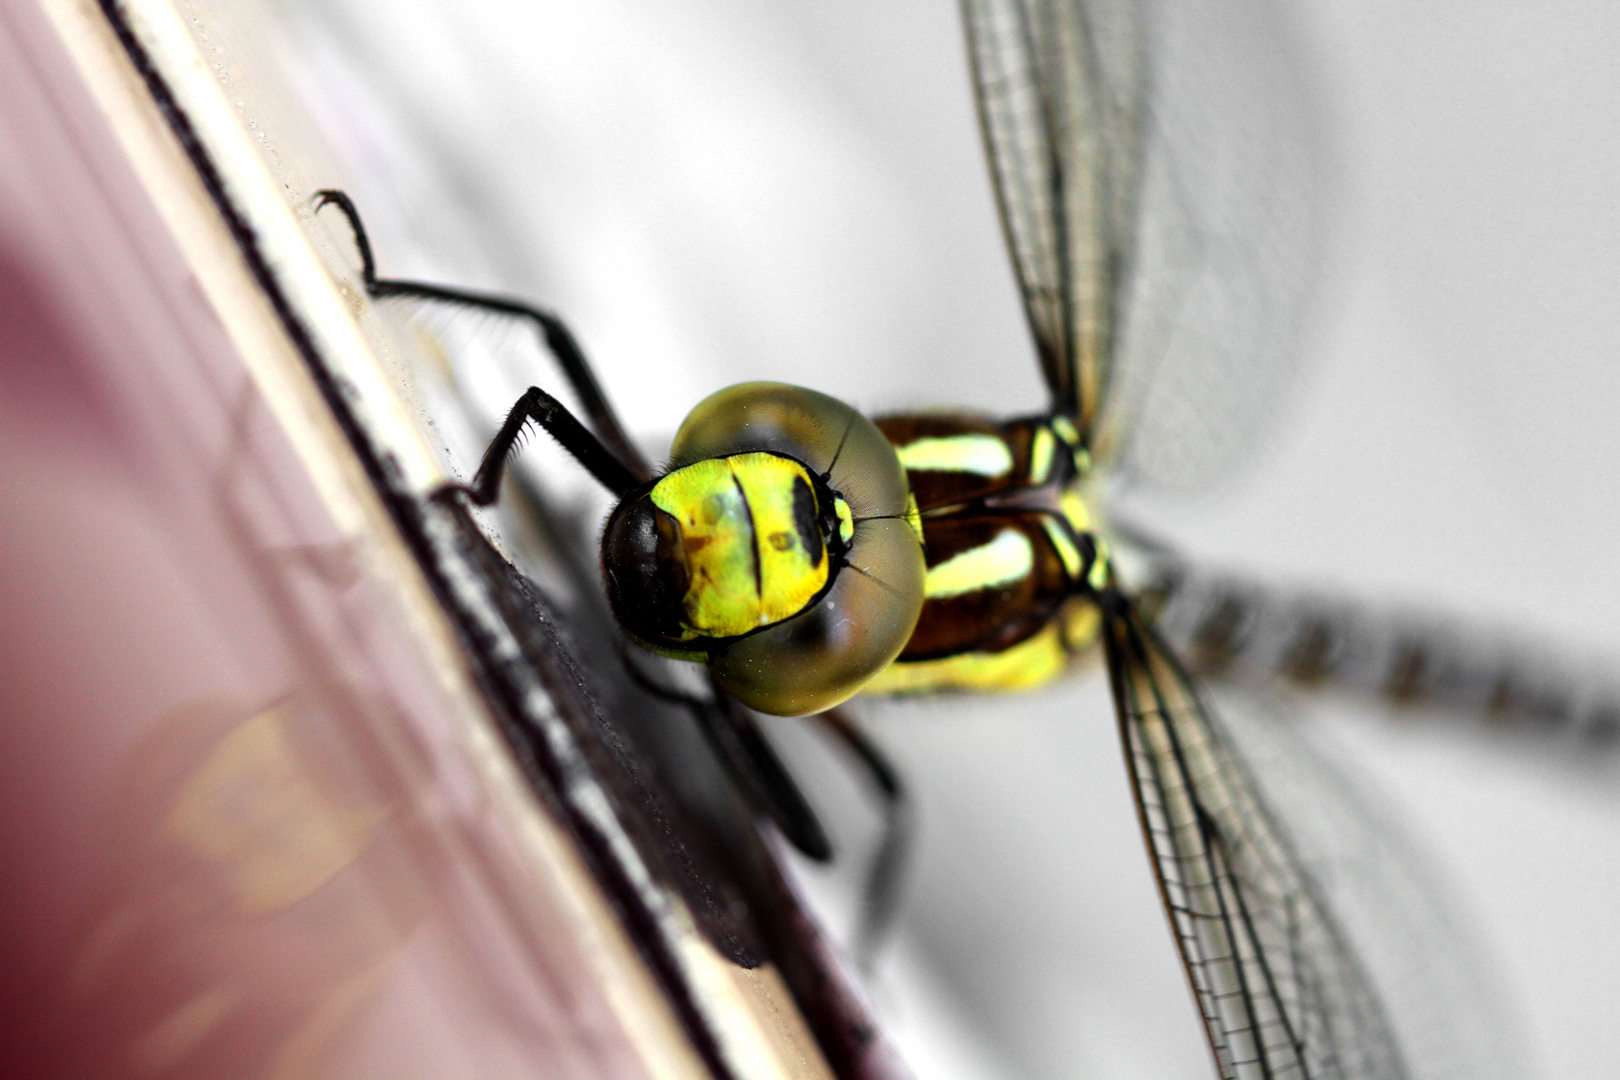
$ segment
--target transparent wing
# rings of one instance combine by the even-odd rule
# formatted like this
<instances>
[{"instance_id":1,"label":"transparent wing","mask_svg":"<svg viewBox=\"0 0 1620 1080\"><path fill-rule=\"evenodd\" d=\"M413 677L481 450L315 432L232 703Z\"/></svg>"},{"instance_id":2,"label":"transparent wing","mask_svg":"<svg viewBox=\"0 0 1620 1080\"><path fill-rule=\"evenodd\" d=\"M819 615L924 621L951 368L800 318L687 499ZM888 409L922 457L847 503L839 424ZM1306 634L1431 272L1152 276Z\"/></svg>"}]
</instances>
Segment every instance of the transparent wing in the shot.
<instances>
[{"instance_id":1,"label":"transparent wing","mask_svg":"<svg viewBox=\"0 0 1620 1080\"><path fill-rule=\"evenodd\" d=\"M1286 826L1296 854L1382 1000L1409 1076L1423 1080L1501 1080L1527 1076L1503 985L1467 940L1462 909L1436 874L1433 861L1415 848L1388 813L1389 799L1346 771L1344 749L1333 744L1332 729L1317 720L1302 724L1299 711L1277 696L1222 692L1214 700L1224 733L1266 803Z\"/></svg>"},{"instance_id":2,"label":"transparent wing","mask_svg":"<svg viewBox=\"0 0 1620 1080\"><path fill-rule=\"evenodd\" d=\"M1408 1076L1390 1021L1370 980L1289 839L1229 747L1223 728L1195 685L1129 604L1107 619L1105 637L1108 665L1138 807L1161 891L1222 1077L1330 1080L1389 1080Z\"/></svg>"},{"instance_id":3,"label":"transparent wing","mask_svg":"<svg viewBox=\"0 0 1620 1080\"><path fill-rule=\"evenodd\" d=\"M1288 33L1290 10L1272 0L1178 0L1150 7L1145 26L1153 79L1144 110L1128 272L1121 277L1112 379L1096 436L1096 453L1125 481L1169 491L1203 488L1253 454L1254 445L1275 429L1275 413L1295 374L1322 234L1321 194L1327 186L1320 138L1324 127Z\"/></svg>"},{"instance_id":4,"label":"transparent wing","mask_svg":"<svg viewBox=\"0 0 1620 1080\"><path fill-rule=\"evenodd\" d=\"M1004 230L1055 411L1070 414L1088 436L1107 389L1112 341L1118 319L1119 277L1129 260L1144 80L1138 5L1111 0L961 0L977 104Z\"/></svg>"}]
</instances>

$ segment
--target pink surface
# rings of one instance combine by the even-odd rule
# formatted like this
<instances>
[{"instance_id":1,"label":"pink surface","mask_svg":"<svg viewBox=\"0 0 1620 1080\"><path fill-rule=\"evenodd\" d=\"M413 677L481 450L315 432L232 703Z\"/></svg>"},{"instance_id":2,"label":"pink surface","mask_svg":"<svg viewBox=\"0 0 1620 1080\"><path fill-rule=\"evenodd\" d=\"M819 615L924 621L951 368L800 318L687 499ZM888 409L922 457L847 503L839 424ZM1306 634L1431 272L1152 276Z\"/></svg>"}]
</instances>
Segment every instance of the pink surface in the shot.
<instances>
[{"instance_id":1,"label":"pink surface","mask_svg":"<svg viewBox=\"0 0 1620 1080\"><path fill-rule=\"evenodd\" d=\"M366 539L342 536L42 17L21 3L0 10L0 612L0 953L1 1071L10 1076L416 1076L631 1077L641 1073L544 896L524 895L514 883L522 856L445 721L449 708L399 610L396 591L368 565Z\"/></svg>"}]
</instances>

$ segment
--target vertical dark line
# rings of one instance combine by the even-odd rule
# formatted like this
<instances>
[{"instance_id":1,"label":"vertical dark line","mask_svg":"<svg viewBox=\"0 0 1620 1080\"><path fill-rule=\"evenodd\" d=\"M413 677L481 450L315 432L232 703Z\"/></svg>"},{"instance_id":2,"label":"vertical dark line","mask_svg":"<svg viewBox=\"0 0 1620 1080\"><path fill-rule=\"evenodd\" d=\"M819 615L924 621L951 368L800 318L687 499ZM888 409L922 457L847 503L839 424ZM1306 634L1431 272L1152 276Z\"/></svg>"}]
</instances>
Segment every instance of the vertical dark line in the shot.
<instances>
[{"instance_id":1,"label":"vertical dark line","mask_svg":"<svg viewBox=\"0 0 1620 1080\"><path fill-rule=\"evenodd\" d=\"M732 482L742 504L747 520L752 558L753 574L757 597L763 602L762 562L759 546L759 539L757 527L749 498L734 470L731 473Z\"/></svg>"}]
</instances>

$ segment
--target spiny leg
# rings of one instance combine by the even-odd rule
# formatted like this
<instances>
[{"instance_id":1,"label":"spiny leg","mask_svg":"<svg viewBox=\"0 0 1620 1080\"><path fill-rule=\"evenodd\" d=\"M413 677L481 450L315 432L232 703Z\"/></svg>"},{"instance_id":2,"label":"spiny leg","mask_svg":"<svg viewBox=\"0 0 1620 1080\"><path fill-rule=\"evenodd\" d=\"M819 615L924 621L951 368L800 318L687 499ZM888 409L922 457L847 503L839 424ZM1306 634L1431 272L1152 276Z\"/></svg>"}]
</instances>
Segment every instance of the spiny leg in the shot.
<instances>
[{"instance_id":1,"label":"spiny leg","mask_svg":"<svg viewBox=\"0 0 1620 1080\"><path fill-rule=\"evenodd\" d=\"M913 837L911 805L900 775L884 753L840 707L812 717L830 736L854 756L883 802L884 822L882 837L867 872L853 950L856 962L863 971L870 971L898 913L901 888Z\"/></svg>"},{"instance_id":2,"label":"spiny leg","mask_svg":"<svg viewBox=\"0 0 1620 1080\"><path fill-rule=\"evenodd\" d=\"M557 400L538 387L531 387L513 406L502 426L488 447L470 484L455 486L479 506L486 506L495 501L508 456L526 424L532 420L548 432L600 483L621 499L637 487L639 479Z\"/></svg>"},{"instance_id":3,"label":"spiny leg","mask_svg":"<svg viewBox=\"0 0 1620 1080\"><path fill-rule=\"evenodd\" d=\"M362 262L362 280L372 297L410 297L456 304L532 321L547 348L557 360L600 439L629 472L641 480L652 476L651 468L628 437L571 331L557 316L515 298L421 282L379 278L371 245L355 204L347 194L337 189L324 189L315 193L315 211L329 205L337 207L349 221Z\"/></svg>"}]
</instances>

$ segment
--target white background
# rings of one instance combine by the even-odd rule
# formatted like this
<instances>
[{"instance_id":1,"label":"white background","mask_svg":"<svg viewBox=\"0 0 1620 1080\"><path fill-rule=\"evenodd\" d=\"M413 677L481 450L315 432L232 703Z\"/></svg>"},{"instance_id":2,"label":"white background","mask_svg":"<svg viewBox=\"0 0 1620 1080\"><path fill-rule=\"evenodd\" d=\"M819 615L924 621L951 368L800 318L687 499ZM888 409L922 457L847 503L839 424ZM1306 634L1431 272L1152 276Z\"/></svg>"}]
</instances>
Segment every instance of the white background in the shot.
<instances>
[{"instance_id":1,"label":"white background","mask_svg":"<svg viewBox=\"0 0 1620 1080\"><path fill-rule=\"evenodd\" d=\"M308 81L378 232L385 269L534 295L570 317L635 431L657 440L706 392L747 377L802 382L876 411L946 402L1028 412L1042 401L982 167L952 4L845 0L477 4L344 0L302 46ZM1620 658L1620 64L1620 8L1595 2L1428 4L1307 0L1285 28L1317 97L1326 149L1330 229L1301 383L1250 473L1201 502L1155 506L1154 523L1191 551L1294 581L1356 586L1363 595L1444 606ZM1096 678L1034 697L869 708L875 731L903 763L919 796L925 837L901 952L931 977L932 1004L906 999L900 973L877 985L878 1001L914 1027L921 1075L1206 1076L1209 1068L1142 858L1102 683ZM1536 1076L1620 1078L1620 807L1615 770L1441 725L1411 726L1336 707L1333 733L1455 881L1455 908L1480 939ZM832 775L818 802L857 803ZM501 409L513 388L489 386L488 408Z\"/></svg>"}]
</instances>

